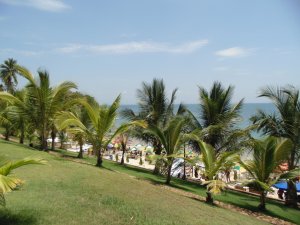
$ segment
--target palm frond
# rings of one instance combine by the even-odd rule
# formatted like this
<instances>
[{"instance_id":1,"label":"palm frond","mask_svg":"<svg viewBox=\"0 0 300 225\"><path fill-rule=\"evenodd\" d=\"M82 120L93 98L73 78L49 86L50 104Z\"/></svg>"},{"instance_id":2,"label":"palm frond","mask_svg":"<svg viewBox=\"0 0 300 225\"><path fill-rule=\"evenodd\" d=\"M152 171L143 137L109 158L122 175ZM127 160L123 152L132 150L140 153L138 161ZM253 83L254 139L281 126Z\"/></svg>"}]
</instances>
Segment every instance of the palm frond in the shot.
<instances>
[{"instance_id":1,"label":"palm frond","mask_svg":"<svg viewBox=\"0 0 300 225\"><path fill-rule=\"evenodd\" d=\"M34 158L28 157L21 160L13 161L7 163L0 168L0 174L6 176L10 174L12 170L13 170L22 166L32 164L44 164L47 162L43 159L39 158Z\"/></svg>"},{"instance_id":2,"label":"palm frond","mask_svg":"<svg viewBox=\"0 0 300 225\"><path fill-rule=\"evenodd\" d=\"M220 194L225 188L226 190L227 185L224 181L220 180L211 180L207 181L204 181L203 184L206 185L207 185L207 190L210 192L214 194Z\"/></svg>"},{"instance_id":3,"label":"palm frond","mask_svg":"<svg viewBox=\"0 0 300 225\"><path fill-rule=\"evenodd\" d=\"M290 170L289 172L281 174L279 177L279 179L293 179L300 176L300 168L295 168L297 169Z\"/></svg>"},{"instance_id":4,"label":"palm frond","mask_svg":"<svg viewBox=\"0 0 300 225\"><path fill-rule=\"evenodd\" d=\"M18 185L22 184L22 181L20 179L12 177L10 177L3 175L0 174L0 193L4 193L9 192L16 188Z\"/></svg>"}]
</instances>

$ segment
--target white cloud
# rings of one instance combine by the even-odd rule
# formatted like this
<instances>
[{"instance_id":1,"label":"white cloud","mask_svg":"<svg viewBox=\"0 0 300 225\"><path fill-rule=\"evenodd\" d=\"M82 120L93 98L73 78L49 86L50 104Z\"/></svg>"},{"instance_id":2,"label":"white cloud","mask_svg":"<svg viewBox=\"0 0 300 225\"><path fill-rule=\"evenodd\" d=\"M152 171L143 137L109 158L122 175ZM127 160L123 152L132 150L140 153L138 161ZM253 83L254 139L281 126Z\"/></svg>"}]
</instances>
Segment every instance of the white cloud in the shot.
<instances>
[{"instance_id":1,"label":"white cloud","mask_svg":"<svg viewBox=\"0 0 300 225\"><path fill-rule=\"evenodd\" d=\"M233 47L231 48L220 50L214 53L218 56L225 57L242 57L250 55L252 52L253 54L254 49L243 48L239 47Z\"/></svg>"},{"instance_id":2,"label":"white cloud","mask_svg":"<svg viewBox=\"0 0 300 225\"><path fill-rule=\"evenodd\" d=\"M58 12L64 11L71 8L70 6L66 4L61 0L0 0L0 3L2 3L15 6L26 6L35 8L41 10L45 11Z\"/></svg>"},{"instance_id":3,"label":"white cloud","mask_svg":"<svg viewBox=\"0 0 300 225\"><path fill-rule=\"evenodd\" d=\"M8 49L0 49L0 54L5 54L3 55L12 54L27 56L37 56L43 54L43 52L32 51L24 50Z\"/></svg>"},{"instance_id":4,"label":"white cloud","mask_svg":"<svg viewBox=\"0 0 300 225\"><path fill-rule=\"evenodd\" d=\"M90 53L109 54L119 54L142 53L191 53L196 51L202 47L208 44L208 40L198 40L194 41L185 43L178 45L173 45L166 43L150 42L146 41L134 42L130 42L117 44L97 45L92 45L72 44L56 49L57 52L64 53L73 53L82 51Z\"/></svg>"}]
</instances>

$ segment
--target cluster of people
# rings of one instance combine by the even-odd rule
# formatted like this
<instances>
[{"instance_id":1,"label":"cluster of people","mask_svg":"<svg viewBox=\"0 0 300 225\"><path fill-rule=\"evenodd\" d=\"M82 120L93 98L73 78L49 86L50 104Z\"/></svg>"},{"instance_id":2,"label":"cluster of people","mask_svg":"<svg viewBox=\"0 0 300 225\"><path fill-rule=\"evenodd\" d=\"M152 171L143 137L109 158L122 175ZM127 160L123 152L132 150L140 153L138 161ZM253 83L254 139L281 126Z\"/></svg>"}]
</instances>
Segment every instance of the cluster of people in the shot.
<instances>
[{"instance_id":1,"label":"cluster of people","mask_svg":"<svg viewBox=\"0 0 300 225\"><path fill-rule=\"evenodd\" d=\"M280 189L277 191L278 197L279 199L283 199L282 200L286 198L286 191L282 190L284 189Z\"/></svg>"}]
</instances>

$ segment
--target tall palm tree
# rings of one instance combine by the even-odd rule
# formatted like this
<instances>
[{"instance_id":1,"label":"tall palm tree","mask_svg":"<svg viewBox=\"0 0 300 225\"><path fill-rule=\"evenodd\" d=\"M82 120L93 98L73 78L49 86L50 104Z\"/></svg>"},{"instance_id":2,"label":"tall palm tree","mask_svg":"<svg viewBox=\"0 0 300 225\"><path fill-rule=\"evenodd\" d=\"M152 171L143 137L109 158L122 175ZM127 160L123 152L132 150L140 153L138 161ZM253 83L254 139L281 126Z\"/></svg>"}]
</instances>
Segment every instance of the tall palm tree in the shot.
<instances>
[{"instance_id":1,"label":"tall palm tree","mask_svg":"<svg viewBox=\"0 0 300 225\"><path fill-rule=\"evenodd\" d=\"M0 205L5 205L5 199L4 194L13 190L18 186L22 184L22 180L12 176L10 176L14 170L22 166L28 165L31 164L44 164L45 162L44 160L37 158L25 158L21 160L14 161L10 161L5 158L4 156L0 156Z\"/></svg>"},{"instance_id":2,"label":"tall palm tree","mask_svg":"<svg viewBox=\"0 0 300 225\"><path fill-rule=\"evenodd\" d=\"M183 131L186 121L187 123L186 118L179 116L173 117L170 121L163 129L158 126L153 125L148 127L147 131L145 132L149 132L157 137L162 144L163 146L163 153L159 156L154 157L157 159L162 159L166 162L167 166L167 175L166 184L170 184L171 178L171 171L174 159L179 156L178 151L179 153L180 148L183 144L185 139L184 140L184 135Z\"/></svg>"},{"instance_id":3,"label":"tall palm tree","mask_svg":"<svg viewBox=\"0 0 300 225\"><path fill-rule=\"evenodd\" d=\"M170 99L168 99L165 87L163 80L153 79L152 84L144 82L142 84L142 88L137 90L137 94L139 111L136 113L130 109L126 109L121 112L122 116L130 121L139 120L144 120L151 126L155 126L163 128L173 114L174 103L177 89L173 89ZM154 148L155 154L160 155L162 150L162 146L160 140L156 137L151 134L144 134L141 131L136 133L141 135L136 136L139 138L147 142L151 142ZM158 168L156 165L154 173L158 173Z\"/></svg>"},{"instance_id":4,"label":"tall palm tree","mask_svg":"<svg viewBox=\"0 0 300 225\"><path fill-rule=\"evenodd\" d=\"M273 103L277 110L277 112L270 114L260 110L251 119L253 123L257 126L258 131L262 131L264 134L271 135L278 137L288 138L293 142L293 147L288 158L288 165L290 170L294 169L297 165L300 159L300 102L299 91L294 87L289 85L285 87L268 87L261 89L261 93L258 97L267 97ZM286 202L287 205L297 206L297 200L294 196L296 195L295 189L295 185L292 180L288 180L288 188Z\"/></svg>"},{"instance_id":5,"label":"tall palm tree","mask_svg":"<svg viewBox=\"0 0 300 225\"><path fill-rule=\"evenodd\" d=\"M2 99L11 102L15 106L19 108L20 112L24 115L26 115L29 120L35 127L39 135L42 150L47 150L47 139L50 132L54 130L54 120L58 113L69 108L72 104L76 103L71 94L71 90L78 87L72 82L64 82L56 87L51 87L50 84L49 74L45 71L38 71L39 78L35 80L32 76L29 71L24 68L18 67L20 72L24 77L28 79L29 83L26 87L26 95L25 97L26 101L24 102L12 95L4 92L0 92L0 99ZM52 134L52 139L56 138Z\"/></svg>"},{"instance_id":6,"label":"tall palm tree","mask_svg":"<svg viewBox=\"0 0 300 225\"><path fill-rule=\"evenodd\" d=\"M3 64L0 65L0 77L3 82L5 86L6 91L13 94L15 91L16 86L18 82L17 79L18 72L19 74L17 61L12 58L8 58L10 59L5 60Z\"/></svg>"},{"instance_id":7,"label":"tall palm tree","mask_svg":"<svg viewBox=\"0 0 300 225\"><path fill-rule=\"evenodd\" d=\"M288 138L293 142L293 148L288 159L289 169L294 169L299 161L300 153L300 103L299 90L297 90L293 86L289 86L285 87L277 87L279 88L269 87L263 88L259 97L267 97L273 103L277 110L274 114L268 114L260 109L257 114L251 117L252 122L257 126L258 131L261 131L265 134L279 137Z\"/></svg>"},{"instance_id":8,"label":"tall palm tree","mask_svg":"<svg viewBox=\"0 0 300 225\"><path fill-rule=\"evenodd\" d=\"M88 113L86 109L83 105L79 104L78 105L74 105L73 109L71 109L71 110L86 128L90 126L90 121ZM73 140L77 141L77 142L79 145L79 152L77 157L79 158L83 158L83 146L88 140L88 136L83 132L78 132L78 130L76 128L75 130L71 130L69 131L74 131L73 134ZM87 102L93 107L99 107L99 105L95 99L92 96L88 95L83 95L82 93L78 92L77 92L73 94L79 99L83 99Z\"/></svg>"},{"instance_id":9,"label":"tall palm tree","mask_svg":"<svg viewBox=\"0 0 300 225\"><path fill-rule=\"evenodd\" d=\"M240 140L236 137L243 137L241 130L236 128L235 126L240 119L240 114L243 103L243 99L236 104L232 104L232 97L234 88L230 85L227 89L223 87L220 82L215 82L210 90L210 92L202 87L199 87L200 102L200 120L197 120L195 115L194 118L194 126L201 130L201 136L204 141L212 146L217 152L226 151L235 145Z\"/></svg>"},{"instance_id":10,"label":"tall palm tree","mask_svg":"<svg viewBox=\"0 0 300 225\"><path fill-rule=\"evenodd\" d=\"M128 131L126 132L124 132L119 135L120 142L122 151L122 155L120 163L120 165L124 165L125 152L126 152L128 142L130 134L130 132Z\"/></svg>"},{"instance_id":11,"label":"tall palm tree","mask_svg":"<svg viewBox=\"0 0 300 225\"><path fill-rule=\"evenodd\" d=\"M299 175L300 169L292 170L288 173L283 174L276 179L272 179L271 175L278 166L287 159L290 152L292 148L292 142L288 139L281 139L270 136L263 140L252 140L250 144L253 154L253 159L249 160L242 160L239 156L239 162L242 167L247 170L254 180L250 182L255 184L259 187L260 191L260 200L259 209L265 210L266 198L266 192L272 190L269 188L279 180L277 179L289 178L293 178Z\"/></svg>"},{"instance_id":12,"label":"tall palm tree","mask_svg":"<svg viewBox=\"0 0 300 225\"><path fill-rule=\"evenodd\" d=\"M11 105L7 107L8 112L9 110L9 115L10 119L12 122L12 129L18 133L19 137L19 143L23 144L24 143L26 128L27 127L29 122L28 117L22 113L18 107L13 105ZM26 100L25 95L26 97L26 91L24 88L23 90L19 90L14 93L14 96L22 102L25 102Z\"/></svg>"}]
</instances>

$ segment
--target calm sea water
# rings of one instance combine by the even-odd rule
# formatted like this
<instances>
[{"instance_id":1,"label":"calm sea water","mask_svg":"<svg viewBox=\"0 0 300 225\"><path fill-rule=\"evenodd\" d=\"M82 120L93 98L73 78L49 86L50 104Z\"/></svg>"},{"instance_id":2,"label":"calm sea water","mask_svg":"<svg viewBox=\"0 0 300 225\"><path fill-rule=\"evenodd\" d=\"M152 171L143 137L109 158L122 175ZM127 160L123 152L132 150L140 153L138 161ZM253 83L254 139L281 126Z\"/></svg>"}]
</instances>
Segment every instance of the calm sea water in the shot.
<instances>
[{"instance_id":1,"label":"calm sea water","mask_svg":"<svg viewBox=\"0 0 300 225\"><path fill-rule=\"evenodd\" d=\"M249 120L250 117L256 113L258 109L260 109L268 113L272 113L276 110L275 109L274 105L270 103L245 103L242 109L241 115L242 117L242 121L237 125L241 128L247 127L247 126L251 124ZM198 104L186 104L187 108L198 118L200 113L200 108ZM120 111L126 108L131 108L134 112L138 112L138 105L123 105L120 107ZM124 122L126 121L120 116L119 116L116 122L116 126L118 126Z\"/></svg>"}]
</instances>

